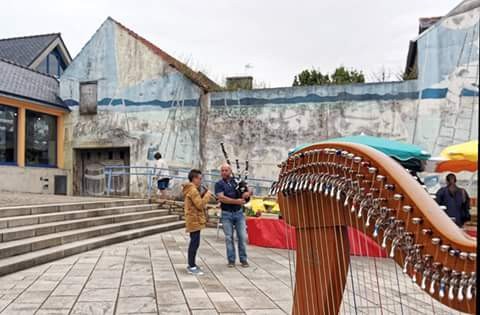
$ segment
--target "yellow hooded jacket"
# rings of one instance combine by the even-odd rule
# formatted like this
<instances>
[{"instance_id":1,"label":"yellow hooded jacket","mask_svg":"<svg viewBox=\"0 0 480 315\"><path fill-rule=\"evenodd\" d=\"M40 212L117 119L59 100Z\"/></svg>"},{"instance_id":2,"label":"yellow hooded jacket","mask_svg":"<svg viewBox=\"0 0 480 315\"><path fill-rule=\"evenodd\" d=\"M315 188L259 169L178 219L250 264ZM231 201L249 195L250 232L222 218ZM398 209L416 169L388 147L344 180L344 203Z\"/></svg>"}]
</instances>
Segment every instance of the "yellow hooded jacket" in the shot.
<instances>
[{"instance_id":1,"label":"yellow hooded jacket","mask_svg":"<svg viewBox=\"0 0 480 315\"><path fill-rule=\"evenodd\" d=\"M206 195L202 198L198 189L193 183L188 183L183 186L184 204L185 217L186 227L186 232L193 232L198 231L206 227L206 217L205 208L210 196Z\"/></svg>"}]
</instances>

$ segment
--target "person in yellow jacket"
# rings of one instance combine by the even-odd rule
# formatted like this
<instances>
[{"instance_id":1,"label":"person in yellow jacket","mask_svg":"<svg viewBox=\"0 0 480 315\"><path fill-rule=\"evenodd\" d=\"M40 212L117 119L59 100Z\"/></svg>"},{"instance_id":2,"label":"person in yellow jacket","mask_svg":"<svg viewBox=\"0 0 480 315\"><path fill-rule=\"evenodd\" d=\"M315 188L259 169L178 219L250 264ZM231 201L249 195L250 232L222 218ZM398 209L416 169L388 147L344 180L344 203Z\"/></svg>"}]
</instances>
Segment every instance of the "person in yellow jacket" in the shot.
<instances>
[{"instance_id":1,"label":"person in yellow jacket","mask_svg":"<svg viewBox=\"0 0 480 315\"><path fill-rule=\"evenodd\" d=\"M190 234L190 241L188 249L188 263L187 272L196 275L203 275L203 271L195 264L196 255L200 244L200 232L206 225L206 213L205 209L206 205L212 196L210 192L201 185L202 181L202 174L200 170L192 169L188 175L189 183L183 185L184 205L186 228L186 232Z\"/></svg>"}]
</instances>

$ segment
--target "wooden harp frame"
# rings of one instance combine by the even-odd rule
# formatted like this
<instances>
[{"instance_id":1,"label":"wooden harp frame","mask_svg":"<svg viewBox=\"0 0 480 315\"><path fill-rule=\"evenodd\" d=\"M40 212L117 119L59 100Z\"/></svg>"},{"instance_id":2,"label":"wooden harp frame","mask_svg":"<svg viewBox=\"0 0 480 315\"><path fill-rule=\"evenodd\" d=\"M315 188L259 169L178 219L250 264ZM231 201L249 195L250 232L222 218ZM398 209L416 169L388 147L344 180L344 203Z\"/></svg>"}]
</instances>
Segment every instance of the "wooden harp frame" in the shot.
<instances>
[{"instance_id":1,"label":"wooden harp frame","mask_svg":"<svg viewBox=\"0 0 480 315\"><path fill-rule=\"evenodd\" d=\"M295 227L297 242L295 283L293 315L324 314L338 314L342 300L349 263L349 253L347 226L359 227L380 244L418 286L435 299L453 309L472 314L476 314L476 239L469 236L456 226L419 183L399 164L385 154L364 145L332 142L310 145L296 152L280 165L281 169L278 181L273 184L271 194L277 194L280 207L287 223Z\"/></svg>"}]
</instances>

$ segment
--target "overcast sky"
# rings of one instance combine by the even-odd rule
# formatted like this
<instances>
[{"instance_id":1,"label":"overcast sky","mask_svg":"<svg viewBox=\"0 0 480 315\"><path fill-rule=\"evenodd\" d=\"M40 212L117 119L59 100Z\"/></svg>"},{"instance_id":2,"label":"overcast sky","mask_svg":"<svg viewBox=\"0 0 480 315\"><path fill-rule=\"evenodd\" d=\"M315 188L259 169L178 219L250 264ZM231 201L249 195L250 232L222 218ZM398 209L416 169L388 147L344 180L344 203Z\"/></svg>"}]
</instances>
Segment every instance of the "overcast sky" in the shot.
<instances>
[{"instance_id":1,"label":"overcast sky","mask_svg":"<svg viewBox=\"0 0 480 315\"><path fill-rule=\"evenodd\" d=\"M404 69L409 41L418 34L418 18L446 14L458 4L461 0L368 0L364 1L318 0L210 0L206 1L194 0L136 0L48 0L36 1L13 0L3 1L0 13L0 38L56 32L60 32L72 56L76 55L82 47L106 18L111 16L180 60L186 61L196 69L206 72L210 77L220 83L225 76L250 74L254 76L256 83L267 87L290 86L295 74L306 68L315 68L328 72L341 65L362 70L369 80L384 69L388 72L399 73Z\"/></svg>"}]
</instances>

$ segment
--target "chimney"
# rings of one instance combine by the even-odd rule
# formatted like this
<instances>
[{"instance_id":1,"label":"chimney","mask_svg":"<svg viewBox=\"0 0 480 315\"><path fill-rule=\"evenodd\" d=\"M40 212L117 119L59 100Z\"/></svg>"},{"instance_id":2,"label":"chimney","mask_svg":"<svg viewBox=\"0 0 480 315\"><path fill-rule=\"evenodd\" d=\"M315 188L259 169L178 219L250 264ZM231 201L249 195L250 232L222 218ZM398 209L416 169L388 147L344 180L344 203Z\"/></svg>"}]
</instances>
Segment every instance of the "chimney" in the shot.
<instances>
[{"instance_id":1,"label":"chimney","mask_svg":"<svg viewBox=\"0 0 480 315\"><path fill-rule=\"evenodd\" d=\"M251 76L238 76L234 77L227 77L226 80L226 86L227 90L237 90L242 89L247 90L251 90L253 86L253 77Z\"/></svg>"}]
</instances>

